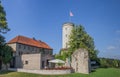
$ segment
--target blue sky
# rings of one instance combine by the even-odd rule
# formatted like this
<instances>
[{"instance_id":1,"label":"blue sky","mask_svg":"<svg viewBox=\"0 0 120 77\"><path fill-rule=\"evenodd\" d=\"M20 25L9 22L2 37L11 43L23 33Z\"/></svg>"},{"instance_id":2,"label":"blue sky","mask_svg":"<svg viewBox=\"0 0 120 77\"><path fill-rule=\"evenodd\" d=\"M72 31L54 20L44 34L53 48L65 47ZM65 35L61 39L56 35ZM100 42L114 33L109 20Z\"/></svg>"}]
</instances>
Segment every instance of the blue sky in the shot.
<instances>
[{"instance_id":1,"label":"blue sky","mask_svg":"<svg viewBox=\"0 0 120 77\"><path fill-rule=\"evenodd\" d=\"M109 57L120 58L120 0L3 0L2 3L5 9L7 16L6 15L8 23L8 24L11 29L11 31L4 35L6 37L6 41L8 41L18 35L21 35L26 36L31 38L34 37L37 39L39 39L47 43L54 49L54 53L58 53L62 46L62 24L69 21L69 11L71 10L74 15L71 19L72 22L79 25L80 24L82 24L85 28L85 29L90 36L94 38L94 40L96 48L97 49L100 51L99 54L100 57Z\"/></svg>"}]
</instances>

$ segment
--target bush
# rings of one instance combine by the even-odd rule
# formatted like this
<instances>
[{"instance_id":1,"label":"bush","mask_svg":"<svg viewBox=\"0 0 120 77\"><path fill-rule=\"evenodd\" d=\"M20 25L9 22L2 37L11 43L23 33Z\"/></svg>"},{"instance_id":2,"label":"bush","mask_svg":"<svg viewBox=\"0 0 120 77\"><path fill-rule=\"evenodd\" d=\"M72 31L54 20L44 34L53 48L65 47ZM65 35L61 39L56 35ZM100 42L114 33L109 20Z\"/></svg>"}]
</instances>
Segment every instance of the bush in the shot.
<instances>
[{"instance_id":1,"label":"bush","mask_svg":"<svg viewBox=\"0 0 120 77\"><path fill-rule=\"evenodd\" d=\"M115 59L103 58L99 58L100 67L105 68L111 67L116 68L120 68L120 60Z\"/></svg>"}]
</instances>

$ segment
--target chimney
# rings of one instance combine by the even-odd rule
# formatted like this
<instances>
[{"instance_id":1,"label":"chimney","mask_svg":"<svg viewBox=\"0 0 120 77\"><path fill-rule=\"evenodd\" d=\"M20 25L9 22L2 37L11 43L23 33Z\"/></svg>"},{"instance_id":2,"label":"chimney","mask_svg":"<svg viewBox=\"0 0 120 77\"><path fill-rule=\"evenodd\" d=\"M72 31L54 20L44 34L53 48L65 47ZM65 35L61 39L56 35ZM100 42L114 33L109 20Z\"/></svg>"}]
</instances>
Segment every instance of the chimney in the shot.
<instances>
[{"instance_id":1,"label":"chimney","mask_svg":"<svg viewBox=\"0 0 120 77\"><path fill-rule=\"evenodd\" d=\"M36 40L34 36L33 39L34 40Z\"/></svg>"}]
</instances>

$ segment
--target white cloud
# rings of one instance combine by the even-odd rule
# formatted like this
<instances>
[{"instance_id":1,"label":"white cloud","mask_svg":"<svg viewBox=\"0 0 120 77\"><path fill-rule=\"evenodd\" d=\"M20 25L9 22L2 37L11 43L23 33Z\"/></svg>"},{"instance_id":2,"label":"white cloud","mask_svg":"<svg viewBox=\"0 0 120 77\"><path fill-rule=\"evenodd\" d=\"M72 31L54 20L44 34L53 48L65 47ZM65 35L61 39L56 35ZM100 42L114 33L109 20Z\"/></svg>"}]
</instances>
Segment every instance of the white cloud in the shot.
<instances>
[{"instance_id":1,"label":"white cloud","mask_svg":"<svg viewBox=\"0 0 120 77\"><path fill-rule=\"evenodd\" d=\"M117 30L116 33L120 34L120 30Z\"/></svg>"},{"instance_id":2,"label":"white cloud","mask_svg":"<svg viewBox=\"0 0 120 77\"><path fill-rule=\"evenodd\" d=\"M108 45L107 50L114 50L118 48L114 46L113 46L109 46Z\"/></svg>"}]
</instances>

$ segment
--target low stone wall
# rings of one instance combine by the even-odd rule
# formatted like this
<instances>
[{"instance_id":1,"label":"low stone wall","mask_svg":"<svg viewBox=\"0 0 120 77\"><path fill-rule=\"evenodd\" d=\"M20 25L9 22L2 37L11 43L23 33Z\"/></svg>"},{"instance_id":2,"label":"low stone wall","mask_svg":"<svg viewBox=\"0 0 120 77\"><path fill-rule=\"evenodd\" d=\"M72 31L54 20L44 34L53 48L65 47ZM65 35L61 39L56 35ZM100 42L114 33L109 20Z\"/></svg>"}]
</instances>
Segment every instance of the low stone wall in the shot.
<instances>
[{"instance_id":1,"label":"low stone wall","mask_svg":"<svg viewBox=\"0 0 120 77\"><path fill-rule=\"evenodd\" d=\"M31 73L40 74L49 75L53 75L66 74L70 74L71 73L71 69L61 70L34 70L22 69L18 69L10 68L7 70L13 71L22 72Z\"/></svg>"}]
</instances>

